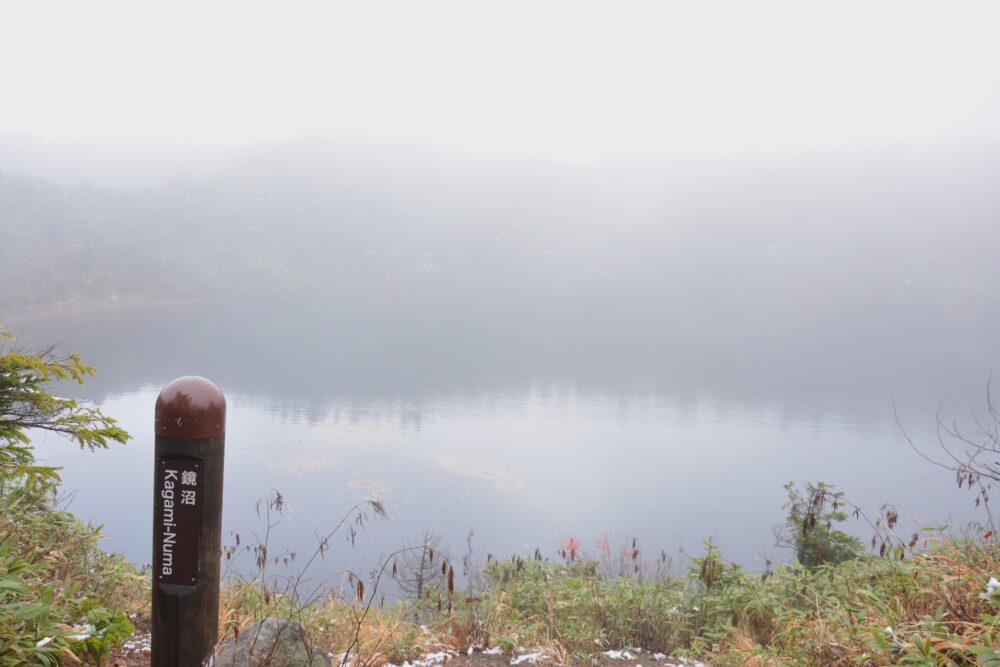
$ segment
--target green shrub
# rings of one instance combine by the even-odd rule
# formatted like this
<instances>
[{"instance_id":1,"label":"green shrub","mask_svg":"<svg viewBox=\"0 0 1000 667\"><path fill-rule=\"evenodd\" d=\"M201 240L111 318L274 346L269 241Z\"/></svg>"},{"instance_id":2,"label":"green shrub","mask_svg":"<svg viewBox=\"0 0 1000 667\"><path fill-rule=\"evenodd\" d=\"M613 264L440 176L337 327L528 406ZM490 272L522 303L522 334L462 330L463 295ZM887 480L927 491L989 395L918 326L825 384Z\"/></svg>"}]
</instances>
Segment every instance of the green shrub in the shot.
<instances>
[{"instance_id":1,"label":"green shrub","mask_svg":"<svg viewBox=\"0 0 1000 667\"><path fill-rule=\"evenodd\" d=\"M822 482L816 484L807 483L804 495L790 482L784 486L789 498L784 506L787 511L785 526L787 532L778 538L778 545L792 548L799 563L807 567L814 567L827 563L838 563L864 555L864 548L858 539L842 531L834 529L834 525L846 521L848 514L841 509L844 505L843 494L835 491L833 487Z\"/></svg>"}]
</instances>

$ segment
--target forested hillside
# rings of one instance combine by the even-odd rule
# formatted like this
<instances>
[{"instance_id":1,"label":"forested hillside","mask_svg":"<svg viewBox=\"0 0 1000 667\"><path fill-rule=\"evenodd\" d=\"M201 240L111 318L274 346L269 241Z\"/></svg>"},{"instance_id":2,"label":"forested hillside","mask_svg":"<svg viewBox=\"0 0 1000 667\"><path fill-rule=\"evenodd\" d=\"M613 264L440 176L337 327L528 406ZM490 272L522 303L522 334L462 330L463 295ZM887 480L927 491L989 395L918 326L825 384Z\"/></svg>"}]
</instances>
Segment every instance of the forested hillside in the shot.
<instances>
[{"instance_id":1,"label":"forested hillside","mask_svg":"<svg viewBox=\"0 0 1000 667\"><path fill-rule=\"evenodd\" d=\"M38 177L0 174L0 308L14 312L93 300L215 298L345 298L426 307L455 298L532 309L593 307L637 314L656 309L684 313L695 303L700 318L738 318L745 328L763 327L791 308L814 308L824 317L966 318L966 313L996 307L1000 274L989 252L1000 239L1000 226L991 217L1000 197L984 174L995 173L995 157L967 157L939 165L896 156L790 166L778 161L717 170L710 164L635 163L579 167L490 162L489 166L425 153L324 155L307 159L299 149L286 149L238 162L208 178L183 179L139 192L56 184Z\"/></svg>"}]
</instances>

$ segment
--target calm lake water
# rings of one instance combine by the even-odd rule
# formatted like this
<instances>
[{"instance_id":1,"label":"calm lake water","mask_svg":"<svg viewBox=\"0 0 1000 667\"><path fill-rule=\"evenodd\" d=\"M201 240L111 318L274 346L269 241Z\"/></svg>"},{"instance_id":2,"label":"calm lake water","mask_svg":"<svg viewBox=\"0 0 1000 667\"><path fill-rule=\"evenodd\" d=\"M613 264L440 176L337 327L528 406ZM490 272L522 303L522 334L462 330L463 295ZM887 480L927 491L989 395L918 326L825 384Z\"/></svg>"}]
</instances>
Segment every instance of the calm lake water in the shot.
<instances>
[{"instance_id":1,"label":"calm lake water","mask_svg":"<svg viewBox=\"0 0 1000 667\"><path fill-rule=\"evenodd\" d=\"M384 499L391 521L373 521L354 547L340 540L314 574L322 579L349 566L366 573L380 555L434 532L459 556L472 529L475 555L542 552L553 557L566 536L577 536L588 549L606 531L614 543L637 536L648 555L698 551L704 538L716 539L729 559L757 568L765 557L784 560L789 555L774 547L773 528L783 521L784 482L828 481L871 510L889 501L900 507L907 533L914 525L961 524L974 517L970 496L955 489L951 477L912 453L894 421L893 399L912 438L932 452L935 414L944 395L953 416L963 420L982 404L985 382L998 361L988 345L991 331L955 346L926 331L901 337L888 333L846 350L837 338L803 340L788 332L747 340L687 336L658 316L586 326L564 314L552 321L533 313L463 311L461 320L425 312L400 314L394 307L317 304L135 306L23 319L8 324L26 346L62 340L64 351L80 351L99 373L82 388L66 386L63 391L93 400L134 435L132 443L97 453L81 452L57 436L39 434L35 445L47 463L64 466L64 487L78 516L105 526L106 545L138 563L149 563L151 550L153 407L158 390L173 377L198 373L214 380L228 396L224 530L246 542L267 529L254 507L276 488L288 504L270 536L272 554L288 549L305 555L353 504L370 496ZM866 541L871 535L861 524L850 528Z\"/></svg>"}]
</instances>

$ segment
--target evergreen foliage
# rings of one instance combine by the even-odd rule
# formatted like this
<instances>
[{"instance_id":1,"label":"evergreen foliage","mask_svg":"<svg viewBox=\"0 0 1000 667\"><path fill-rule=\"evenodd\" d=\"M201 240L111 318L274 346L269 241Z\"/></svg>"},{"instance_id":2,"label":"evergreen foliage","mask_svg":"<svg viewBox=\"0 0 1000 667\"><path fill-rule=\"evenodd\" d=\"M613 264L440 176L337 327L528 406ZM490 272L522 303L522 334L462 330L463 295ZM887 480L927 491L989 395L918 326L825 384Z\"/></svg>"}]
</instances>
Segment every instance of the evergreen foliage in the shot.
<instances>
[{"instance_id":1,"label":"evergreen foliage","mask_svg":"<svg viewBox=\"0 0 1000 667\"><path fill-rule=\"evenodd\" d=\"M16 349L14 336L0 327L0 489L12 485L52 490L59 481L58 468L37 465L28 435L29 429L40 429L64 434L83 448L94 449L105 448L112 442L125 443L130 437L116 422L98 409L68 398L58 397L48 390L48 385L54 381L71 380L82 384L87 376L93 375L95 369L84 364L78 354L57 355L54 346L33 354Z\"/></svg>"},{"instance_id":2,"label":"evergreen foliage","mask_svg":"<svg viewBox=\"0 0 1000 667\"><path fill-rule=\"evenodd\" d=\"M844 504L843 493L835 491L834 487L823 482L807 484L804 494L790 482L784 486L789 498L784 506L787 511L785 533L779 534L776 544L793 549L799 564L811 568L824 564L835 564L859 557L864 554L864 547L858 539L842 531L834 529L834 525L846 521L849 515L843 510Z\"/></svg>"}]
</instances>

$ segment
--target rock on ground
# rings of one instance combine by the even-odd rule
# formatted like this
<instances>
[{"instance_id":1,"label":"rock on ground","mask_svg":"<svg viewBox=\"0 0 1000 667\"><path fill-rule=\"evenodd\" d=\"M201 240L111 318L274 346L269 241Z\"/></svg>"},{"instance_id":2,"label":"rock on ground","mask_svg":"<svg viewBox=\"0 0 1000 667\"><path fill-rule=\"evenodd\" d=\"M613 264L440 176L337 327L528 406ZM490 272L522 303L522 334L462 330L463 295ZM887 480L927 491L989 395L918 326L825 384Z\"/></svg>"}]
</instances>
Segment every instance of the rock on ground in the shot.
<instances>
[{"instance_id":1,"label":"rock on ground","mask_svg":"<svg viewBox=\"0 0 1000 667\"><path fill-rule=\"evenodd\" d=\"M300 624L294 621L270 617L244 628L240 633L238 638L227 639L217 650L208 664L212 667L262 667L266 664L270 667L331 667L330 660L324 652L309 645Z\"/></svg>"}]
</instances>

